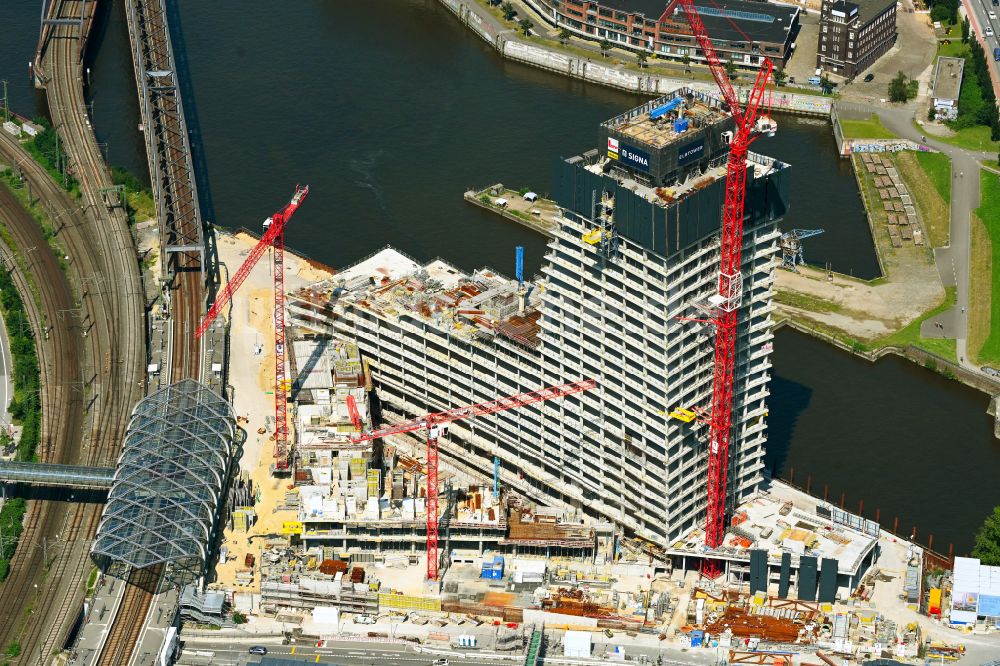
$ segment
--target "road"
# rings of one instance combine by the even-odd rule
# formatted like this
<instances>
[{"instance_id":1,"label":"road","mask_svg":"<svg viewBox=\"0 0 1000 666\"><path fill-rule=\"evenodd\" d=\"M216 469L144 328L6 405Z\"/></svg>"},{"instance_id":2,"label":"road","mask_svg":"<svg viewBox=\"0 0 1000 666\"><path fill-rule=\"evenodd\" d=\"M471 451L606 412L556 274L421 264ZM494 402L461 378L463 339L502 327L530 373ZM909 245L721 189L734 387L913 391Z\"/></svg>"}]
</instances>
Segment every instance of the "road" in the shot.
<instances>
[{"instance_id":1,"label":"road","mask_svg":"<svg viewBox=\"0 0 1000 666\"><path fill-rule=\"evenodd\" d=\"M1000 18L1000 6L995 6L991 0L965 0L965 8L972 13L970 20L974 30L982 37L982 41L986 46L986 58L994 72L994 81L1000 80L1000 62L997 62L993 56L994 49L1000 46ZM986 36L986 27L992 28L993 36ZM993 17L989 16L992 12Z\"/></svg>"},{"instance_id":2,"label":"road","mask_svg":"<svg viewBox=\"0 0 1000 666\"><path fill-rule=\"evenodd\" d=\"M265 645L269 657L303 658L303 664L314 663L316 659L328 662L335 660L340 666L370 666L377 662L388 662L416 666L432 666L435 660L446 657L450 666L494 666L504 664L520 666L524 660L524 652L481 652L444 647L434 648L412 645L349 641L326 642L328 646L317 648L315 644L281 645L262 641L256 644L250 637L239 641L214 639L206 640L187 640L177 662L179 666L247 665L259 663L261 657L248 654L248 648L253 645ZM626 648L631 657L645 653L649 664L655 664L658 656L663 657L661 663L665 666L705 666L716 663L715 650L697 650L689 655L675 650L669 658L664 656L665 652L654 648ZM541 659L539 663L579 665L607 663L600 646L595 646L594 659L568 659L562 656L562 647L558 646Z\"/></svg>"},{"instance_id":3,"label":"road","mask_svg":"<svg viewBox=\"0 0 1000 666\"><path fill-rule=\"evenodd\" d=\"M427 652L417 652L415 647L398 644L344 641L331 644L331 647L318 648L313 644L283 645L261 642L266 648L270 657L292 656L297 657L319 657L326 660L336 658L338 664L345 666L368 666L374 661L390 661L398 663L429 666L443 655ZM192 666L204 666L208 664L249 664L259 663L261 657L248 654L248 649L254 642L248 639L241 642L230 640L188 641L178 660L178 664ZM513 654L506 658L456 657L454 650L441 650L448 653L449 663L458 666L494 666L499 663L518 664L523 661L523 654Z\"/></svg>"}]
</instances>

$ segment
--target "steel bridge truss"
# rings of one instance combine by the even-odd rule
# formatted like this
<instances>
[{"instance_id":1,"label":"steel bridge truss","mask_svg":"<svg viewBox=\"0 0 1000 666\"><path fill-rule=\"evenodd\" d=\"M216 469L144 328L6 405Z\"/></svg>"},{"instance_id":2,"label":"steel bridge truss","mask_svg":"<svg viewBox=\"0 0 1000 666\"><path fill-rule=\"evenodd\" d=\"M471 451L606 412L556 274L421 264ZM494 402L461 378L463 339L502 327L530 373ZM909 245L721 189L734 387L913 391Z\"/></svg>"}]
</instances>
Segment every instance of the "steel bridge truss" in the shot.
<instances>
[{"instance_id":1,"label":"steel bridge truss","mask_svg":"<svg viewBox=\"0 0 1000 666\"><path fill-rule=\"evenodd\" d=\"M197 257L200 269L205 270L205 253L203 225L190 145L167 20L164 0L129 0L127 16L140 99L153 193L157 204L163 253ZM182 267L193 268L186 261ZM163 266L169 266L165 256Z\"/></svg>"}]
</instances>

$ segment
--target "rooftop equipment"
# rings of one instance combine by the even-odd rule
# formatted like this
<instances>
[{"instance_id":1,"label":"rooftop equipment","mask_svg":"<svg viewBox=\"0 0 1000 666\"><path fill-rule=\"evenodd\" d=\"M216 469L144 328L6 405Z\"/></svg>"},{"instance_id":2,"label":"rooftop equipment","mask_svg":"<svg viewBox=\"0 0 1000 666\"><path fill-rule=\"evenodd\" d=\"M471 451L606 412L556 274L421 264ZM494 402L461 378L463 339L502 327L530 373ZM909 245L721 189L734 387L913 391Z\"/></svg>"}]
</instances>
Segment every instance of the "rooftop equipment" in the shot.
<instances>
[{"instance_id":1,"label":"rooftop equipment","mask_svg":"<svg viewBox=\"0 0 1000 666\"><path fill-rule=\"evenodd\" d=\"M673 98L664 104L650 111L649 116L651 120L657 120L682 105L684 100L680 97Z\"/></svg>"}]
</instances>

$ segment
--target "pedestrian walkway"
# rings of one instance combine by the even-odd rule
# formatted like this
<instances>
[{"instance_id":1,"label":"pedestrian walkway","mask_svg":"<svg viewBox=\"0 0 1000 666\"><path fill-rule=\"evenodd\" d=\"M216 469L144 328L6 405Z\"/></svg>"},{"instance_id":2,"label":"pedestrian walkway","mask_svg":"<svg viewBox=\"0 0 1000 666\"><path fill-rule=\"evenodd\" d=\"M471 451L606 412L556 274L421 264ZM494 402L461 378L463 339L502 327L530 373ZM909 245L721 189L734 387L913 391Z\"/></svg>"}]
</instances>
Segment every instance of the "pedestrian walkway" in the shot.
<instances>
[{"instance_id":1,"label":"pedestrian walkway","mask_svg":"<svg viewBox=\"0 0 1000 666\"><path fill-rule=\"evenodd\" d=\"M931 136L924 137L914 125L915 112L913 107L889 108L850 104L846 108L877 114L883 125L897 136L923 143L947 155L952 160L951 223L949 246L934 249L935 259L943 284L956 287L956 305L925 322L926 331L931 334L924 337L955 337L959 363L968 370L979 372L979 368L970 361L967 351L968 313L970 284L971 214L980 204L979 160L991 155L969 151L938 140Z\"/></svg>"}]
</instances>

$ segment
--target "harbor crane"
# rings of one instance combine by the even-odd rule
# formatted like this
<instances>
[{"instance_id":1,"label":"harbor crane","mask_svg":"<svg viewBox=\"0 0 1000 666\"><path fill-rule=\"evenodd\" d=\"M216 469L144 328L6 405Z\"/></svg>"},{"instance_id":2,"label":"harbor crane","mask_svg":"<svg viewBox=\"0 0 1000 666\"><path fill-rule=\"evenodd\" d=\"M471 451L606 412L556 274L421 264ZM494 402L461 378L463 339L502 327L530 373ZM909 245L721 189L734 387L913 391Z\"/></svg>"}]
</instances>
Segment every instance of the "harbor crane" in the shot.
<instances>
[{"instance_id":1,"label":"harbor crane","mask_svg":"<svg viewBox=\"0 0 1000 666\"><path fill-rule=\"evenodd\" d=\"M803 251L803 244L801 240L824 233L825 229L794 229L790 231L783 233L780 239L779 245L782 252L782 267L797 273L797 265L804 264Z\"/></svg>"},{"instance_id":2,"label":"harbor crane","mask_svg":"<svg viewBox=\"0 0 1000 666\"><path fill-rule=\"evenodd\" d=\"M286 378L285 364L284 285L284 232L287 224L309 193L309 186L297 186L290 202L263 222L264 234L243 263L217 297L196 331L196 337L200 339L225 305L231 301L233 294L237 291L266 250L272 247L274 296L273 322L275 337L275 438L273 471L286 472L290 467L289 437L287 419L287 393L290 383Z\"/></svg>"},{"instance_id":3,"label":"harbor crane","mask_svg":"<svg viewBox=\"0 0 1000 666\"><path fill-rule=\"evenodd\" d=\"M449 423L461 420L503 412L589 390L596 386L596 380L588 379L566 384L544 388L536 391L499 398L492 401L454 408L440 412L429 413L419 417L366 432L351 438L353 444L420 430L427 430L427 579L437 581L439 568L438 541L438 438L446 434Z\"/></svg>"},{"instance_id":4,"label":"harbor crane","mask_svg":"<svg viewBox=\"0 0 1000 666\"><path fill-rule=\"evenodd\" d=\"M771 59L763 58L754 84L742 104L715 49L693 0L678 0L669 4L661 17L661 21L671 21L670 11L677 6L682 12L707 62L735 124L735 130L729 144L720 251L720 265L716 292L701 307L715 327L715 359L711 408L706 417L710 425L705 543L710 549L720 546L724 539L730 440L732 431L733 385L736 357L738 311L742 302L743 288L741 262L747 169L747 156L749 145L762 134L774 135L776 124L770 117L769 103L763 115L758 116L773 69ZM717 559L708 559L703 568L705 575L715 578L721 573Z\"/></svg>"}]
</instances>

